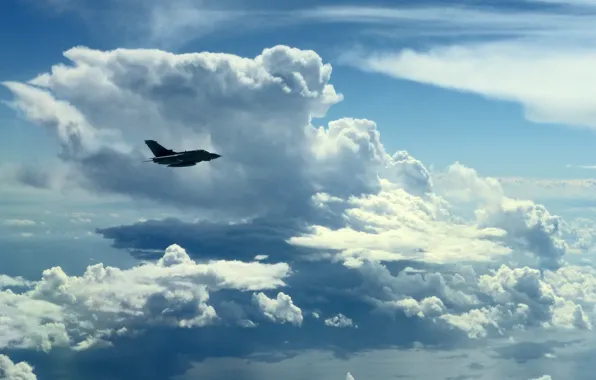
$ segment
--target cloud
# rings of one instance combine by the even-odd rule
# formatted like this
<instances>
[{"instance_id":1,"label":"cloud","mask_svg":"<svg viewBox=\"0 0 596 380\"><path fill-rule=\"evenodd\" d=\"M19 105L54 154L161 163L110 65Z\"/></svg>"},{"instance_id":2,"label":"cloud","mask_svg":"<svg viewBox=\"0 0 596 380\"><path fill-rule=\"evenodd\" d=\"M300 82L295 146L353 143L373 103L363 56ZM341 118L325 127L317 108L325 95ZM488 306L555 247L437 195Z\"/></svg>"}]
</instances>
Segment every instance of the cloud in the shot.
<instances>
[{"instance_id":1,"label":"cloud","mask_svg":"<svg viewBox=\"0 0 596 380\"><path fill-rule=\"evenodd\" d=\"M450 210L444 199L433 194L425 198L411 194L388 181L383 182L382 190L377 194L340 200L347 207L339 211L347 223L344 227L334 229L321 225L312 225L309 232L290 238L289 242L294 245L337 251L336 258L350 265L360 265L363 260L380 260L384 261L411 260L439 263L468 261L489 262L511 253L518 247L534 254L544 267L558 268L568 248L560 229L560 218L549 213L544 206L528 201L519 201L504 196L501 186L493 179L481 179L475 171L455 163L446 172L439 187L444 198L455 201L451 206L457 206L457 203L472 204L478 208L471 219L466 222ZM320 197L317 201L323 204L338 203L339 201Z\"/></svg>"},{"instance_id":2,"label":"cloud","mask_svg":"<svg viewBox=\"0 0 596 380\"><path fill-rule=\"evenodd\" d=\"M14 363L7 356L0 354L0 379L5 380L36 380L37 378L33 372L33 368L29 364L25 362Z\"/></svg>"},{"instance_id":3,"label":"cloud","mask_svg":"<svg viewBox=\"0 0 596 380\"><path fill-rule=\"evenodd\" d=\"M0 289L2 289L10 287L15 287L28 286L29 282L23 278L21 277L12 277L4 274L0 274Z\"/></svg>"},{"instance_id":4,"label":"cloud","mask_svg":"<svg viewBox=\"0 0 596 380\"><path fill-rule=\"evenodd\" d=\"M81 19L89 28L91 33L95 33L98 27L104 27L111 22L114 29L105 29L104 37L118 38L121 44L144 43L145 45L179 47L193 39L217 32L228 30L234 23L239 28L250 28L255 26L255 22L262 20L267 13L261 15L257 12L249 12L241 3L234 1L216 1L174 0L166 2L157 0L141 1L122 1L106 0L102 6L102 12L98 12L94 2L87 0L80 1L64 0L47 0L43 2L36 2L32 4L41 10L60 14L73 15Z\"/></svg>"},{"instance_id":5,"label":"cloud","mask_svg":"<svg viewBox=\"0 0 596 380\"><path fill-rule=\"evenodd\" d=\"M5 319L0 346L20 361L34 363L38 374L62 370L64 364L46 364L63 354L72 373L90 373L97 378L166 378L186 372L189 361L221 356L252 359L258 354L270 360L314 349L332 350L338 356L387 347L434 346L444 350L460 345L464 336L473 340L498 339L523 332L567 332L591 330L596 296L596 271L566 261L571 248L589 247L590 227L567 222L538 203L512 198L498 179L481 177L475 170L456 163L441 171L431 171L405 151L387 154L373 120L341 118L319 128L314 121L342 98L330 83L331 68L316 53L277 45L254 58L211 53L177 55L157 50L127 50L101 51L78 47L65 52L70 61L26 83L6 82L14 97L12 106L32 122L47 127L62 144L61 159L68 168L68 185L98 194L127 196L161 206L177 208L198 219L190 223L181 217L100 228L96 231L119 248L129 249L142 263L125 270L97 263L78 276L66 274L60 266L44 270L41 280L1 277L0 305ZM142 141L149 136L176 150L201 147L222 153L223 160L183 171L142 164ZM97 216L75 213L67 217L84 221Z\"/></svg>"},{"instance_id":6,"label":"cloud","mask_svg":"<svg viewBox=\"0 0 596 380\"><path fill-rule=\"evenodd\" d=\"M506 192L512 196L522 199L538 199L551 200L560 199L572 201L580 201L586 203L593 202L596 186L596 181L590 178L580 179L542 179L511 177L497 178L497 179Z\"/></svg>"},{"instance_id":7,"label":"cloud","mask_svg":"<svg viewBox=\"0 0 596 380\"><path fill-rule=\"evenodd\" d=\"M557 49L546 49L530 43L505 43L504 42L466 46L437 47L425 52L405 51L398 54L372 58L367 64L370 69L398 77L454 90L474 93L488 97L520 103L524 107L527 118L534 122L549 123L559 123L577 126L595 127L594 118L596 111L591 105L587 91L593 84L590 80L589 67L594 64L595 58L591 52L580 49L561 51ZM535 72L543 73L540 78L536 77ZM494 77L500 77L501 81L493 81ZM441 71L437 72L436 67L441 67Z\"/></svg>"},{"instance_id":8,"label":"cloud","mask_svg":"<svg viewBox=\"0 0 596 380\"><path fill-rule=\"evenodd\" d=\"M396 302L395 306L403 310L405 314L409 317L416 316L423 318L428 315L442 315L445 311L445 307L442 301L438 297L432 296L433 297L424 298L419 302L413 298L407 298Z\"/></svg>"},{"instance_id":9,"label":"cloud","mask_svg":"<svg viewBox=\"0 0 596 380\"><path fill-rule=\"evenodd\" d=\"M187 248L191 255L204 259L209 258L217 258L260 261L270 259L291 261L299 254L301 250L285 242L302 228L298 223L282 219L268 220L262 218L230 224L203 221L187 222L173 218L159 219L154 219L138 222L133 224L108 227L97 229L98 233L105 238L113 241L113 247L129 250L132 255L140 259L157 259L163 250L175 241ZM270 255L266 258L256 256Z\"/></svg>"},{"instance_id":10,"label":"cloud","mask_svg":"<svg viewBox=\"0 0 596 380\"><path fill-rule=\"evenodd\" d=\"M359 271L368 281L363 296L379 310L393 314L398 310L410 317L417 317L447 328L457 328L473 338L502 334L519 326L555 326L561 328L591 329L590 317L584 310L591 310L594 304L575 292L563 294L557 283L561 277L579 285L585 279L564 274L580 267L565 266L563 259L569 248L564 236L561 218L550 214L544 206L506 197L498 181L479 177L475 171L454 163L435 182L437 190L444 198L432 193L416 197L387 181L378 194L345 200L317 196L316 201L325 204L348 203L347 207L339 210L346 225L335 228L318 225L312 226L310 231L290 239L289 243L324 250L320 257L340 262ZM449 267L457 264L456 275L449 274L443 269L436 273L405 269L396 278L380 263L405 260ZM499 262L506 263L480 275L471 267L462 272L462 264L488 263L493 265ZM469 220L459 211L472 205ZM519 268L508 266L521 261L530 265ZM575 285L566 284L564 288L573 289ZM533 255L533 260L528 260L527 252ZM493 232L483 236L482 231ZM583 288L592 289L586 284Z\"/></svg>"},{"instance_id":11,"label":"cloud","mask_svg":"<svg viewBox=\"0 0 596 380\"><path fill-rule=\"evenodd\" d=\"M480 178L475 171L457 163L447 169L437 190L444 198L431 193L427 198L413 195L389 182L384 182L383 190L376 194L359 198L353 197L347 200L347 208L341 212L347 223L345 227L334 229L319 225L311 226L311 232L289 239L289 243L312 248L316 247L340 251L339 259L352 265L359 265L363 259L384 260L420 260L428 262L443 263L458 261L489 261L512 252L512 249L520 248L533 253L544 267L555 268L559 267L568 247L563 238L560 226L561 218L550 214L544 206L528 201L515 200L505 196L498 182L493 179ZM465 222L465 214L456 214L458 205L463 203L478 207L469 221ZM460 251L463 246L467 247L465 251ZM445 200L454 202L449 204Z\"/></svg>"},{"instance_id":12,"label":"cloud","mask_svg":"<svg viewBox=\"0 0 596 380\"><path fill-rule=\"evenodd\" d=\"M353 321L349 318L348 318L341 313L331 318L325 319L324 323L325 323L326 326L340 328L352 327L353 325Z\"/></svg>"},{"instance_id":13,"label":"cloud","mask_svg":"<svg viewBox=\"0 0 596 380\"><path fill-rule=\"evenodd\" d=\"M441 263L453 261L490 261L493 256L510 254L509 249L493 241L503 234L503 231L495 228L480 228L470 225L451 224L446 216L441 215L442 210L440 206L431 202L427 203L421 199L411 195L400 189L360 198L353 198L347 201L348 208L344 215L349 219L350 226L334 229L320 225L312 226L309 232L292 238L288 241L294 245L340 252L334 256L350 265L360 265L365 260L399 261L404 260L420 260L428 262ZM464 252L460 251L462 246L468 247Z\"/></svg>"},{"instance_id":14,"label":"cloud","mask_svg":"<svg viewBox=\"0 0 596 380\"><path fill-rule=\"evenodd\" d=\"M344 5L320 6L313 9L296 10L294 14L302 19L323 22L346 23L373 25L397 28L401 26L400 31L404 32L406 37L425 36L447 37L462 36L502 36L529 35L544 36L555 35L561 28L570 29L579 32L591 32L587 25L592 21L592 15L583 15L571 12L555 11L544 9L536 9L532 10L508 7L506 3L499 7L485 7L474 4L465 4L468 6L438 6L432 5L383 7L379 6Z\"/></svg>"},{"instance_id":15,"label":"cloud","mask_svg":"<svg viewBox=\"0 0 596 380\"><path fill-rule=\"evenodd\" d=\"M525 0L530 3L535 2L533 3L553 4L557 4L565 6L572 8L573 7L577 7L581 9L583 7L589 8L593 8L596 4L591 0Z\"/></svg>"},{"instance_id":16,"label":"cloud","mask_svg":"<svg viewBox=\"0 0 596 380\"><path fill-rule=\"evenodd\" d=\"M276 299L269 298L262 292L253 295L253 302L257 304L264 314L268 318L272 321L284 323L290 323L298 326L302 324L303 319L302 310L293 304L291 297L281 292L277 295Z\"/></svg>"},{"instance_id":17,"label":"cloud","mask_svg":"<svg viewBox=\"0 0 596 380\"><path fill-rule=\"evenodd\" d=\"M43 189L52 187L52 179L49 173L40 170L34 167L28 166L19 166L13 177L20 182L26 184L35 188L39 188Z\"/></svg>"},{"instance_id":18,"label":"cloud","mask_svg":"<svg viewBox=\"0 0 596 380\"><path fill-rule=\"evenodd\" d=\"M203 53L176 55L156 50L117 50L104 52L82 48L73 48L64 54L74 65L54 67L51 73L43 74L28 83L4 82L15 96L12 106L33 122L46 126L57 135L63 146L61 157L71 168L69 187L78 186L102 194L117 194L209 210L227 211L235 217L248 217L268 213L302 213L314 189L323 189L332 194L344 195L375 191L378 186L375 174L379 167L390 160L383 149L375 123L367 120L342 119L332 122L326 130L309 125L310 118L324 115L328 107L342 99L328 82L332 69L314 52L277 46L252 59L223 54ZM227 159L216 164L199 166L195 172L165 171L159 167L142 164L141 149L143 138L151 137L174 149L207 148L222 153ZM342 178L348 166L353 172L353 180L347 188ZM277 191L281 182L289 191Z\"/></svg>"},{"instance_id":19,"label":"cloud","mask_svg":"<svg viewBox=\"0 0 596 380\"><path fill-rule=\"evenodd\" d=\"M403 314L409 318L419 318L446 329L457 328L473 339L506 334L516 329L549 328L591 330L590 316L594 304L592 300L594 272L592 268L566 267L558 270L541 272L527 267L514 269L502 264L498 269L479 274L470 268L451 274L445 270L423 274L406 274L404 270L393 276L386 267L377 263L359 267L366 284L361 290L363 297L379 311L393 315ZM588 283L584 276L572 277L570 272L587 270ZM580 287L585 293L579 292Z\"/></svg>"},{"instance_id":20,"label":"cloud","mask_svg":"<svg viewBox=\"0 0 596 380\"><path fill-rule=\"evenodd\" d=\"M443 13L433 12L429 9L418 11L422 15L428 17L428 21L441 19L440 28L453 31L463 23L465 29L471 27L474 38L470 39L453 38L433 41L431 45L413 47L407 46L398 50L381 50L353 51L342 56L343 62L369 71L381 73L389 76L456 91L475 94L488 98L520 104L529 120L539 123L556 123L574 126L594 128L596 110L591 102L590 89L595 85L591 69L594 64L596 55L584 44L594 37L594 31L587 27L594 22L595 16L577 3L568 2L566 7L551 8L539 7L532 10L517 9L504 11L502 7L495 10L456 10L448 7ZM391 18L391 10L375 9L371 14L378 18ZM401 9L394 9L394 14L405 16ZM357 18L358 8L348 12ZM466 17L465 12L478 12L472 17ZM479 38L483 34L492 34L492 38Z\"/></svg>"},{"instance_id":21,"label":"cloud","mask_svg":"<svg viewBox=\"0 0 596 380\"><path fill-rule=\"evenodd\" d=\"M589 360L589 352L582 352L582 362L573 359L556 361L540 357L532 361L520 362L503 358L495 354L492 346L488 348L485 344L447 352L418 345L404 350L375 350L346 358L342 360L337 360L324 351L311 351L274 363L264 363L248 362L244 359L210 359L196 364L185 376L193 378L211 377L217 375L225 379L234 378L234 373L238 373L238 378L243 380L251 377L268 378L280 373L287 374L288 380L296 380L304 376L304 371L294 371L298 368L312 368L312 375L318 379L329 379L346 378L348 368L353 378L412 378L460 380L465 379L497 379L507 376L517 379L536 379L544 373L551 373L554 379L569 378L590 379L592 367ZM557 352L568 352L572 357L578 344L565 340L569 345L545 341L544 346L552 345L556 347ZM253 371L250 375L245 375L249 368ZM420 365L411 366L412 362Z\"/></svg>"},{"instance_id":22,"label":"cloud","mask_svg":"<svg viewBox=\"0 0 596 380\"><path fill-rule=\"evenodd\" d=\"M348 24L358 31L372 32L377 37L407 38L431 36L440 39L462 37L534 36L556 38L565 33L575 37L593 35L593 15L585 11L585 6L590 6L589 2L543 1L529 1L541 7L522 7L504 3L498 7L479 6L473 2L466 2L465 6L439 6L432 4L384 7L371 5L345 4L320 5L312 7L275 3L265 4L255 1L215 1L175 0L164 2L158 0L117 2L108 0L100 13L94 12L95 8L91 1L45 0L46 8L61 13L77 15L87 24L92 32L109 23L112 28L99 37L117 38L121 43L175 49L193 40L216 34L234 36L240 33L248 33L265 29L282 29L298 25L309 26ZM41 2L33 4L39 7Z\"/></svg>"},{"instance_id":23,"label":"cloud","mask_svg":"<svg viewBox=\"0 0 596 380\"><path fill-rule=\"evenodd\" d=\"M23 227L36 225L36 222L31 220L23 219L5 219L3 222L4 225L9 226Z\"/></svg>"},{"instance_id":24,"label":"cloud","mask_svg":"<svg viewBox=\"0 0 596 380\"><path fill-rule=\"evenodd\" d=\"M596 165L566 165L566 167L572 168L589 169L596 169Z\"/></svg>"},{"instance_id":25,"label":"cloud","mask_svg":"<svg viewBox=\"0 0 596 380\"><path fill-rule=\"evenodd\" d=\"M89 266L81 277L69 276L58 266L44 271L41 280L27 284L29 288L18 292L7 290L0 291L0 302L4 311L4 331L0 345L4 348L38 348L48 351L54 346L88 347L107 338L150 326L175 326L183 328L196 327L222 322L213 306L209 302L211 293L228 289L245 292L272 289L286 285L283 280L291 271L287 264L265 264L256 262L222 261L212 261L202 264L194 262L181 247L172 244L158 261L124 270L99 264ZM25 285L16 278L11 285ZM291 303L287 306L293 311L297 308ZM285 305L283 297L279 300ZM283 312L282 308L275 311Z\"/></svg>"}]
</instances>

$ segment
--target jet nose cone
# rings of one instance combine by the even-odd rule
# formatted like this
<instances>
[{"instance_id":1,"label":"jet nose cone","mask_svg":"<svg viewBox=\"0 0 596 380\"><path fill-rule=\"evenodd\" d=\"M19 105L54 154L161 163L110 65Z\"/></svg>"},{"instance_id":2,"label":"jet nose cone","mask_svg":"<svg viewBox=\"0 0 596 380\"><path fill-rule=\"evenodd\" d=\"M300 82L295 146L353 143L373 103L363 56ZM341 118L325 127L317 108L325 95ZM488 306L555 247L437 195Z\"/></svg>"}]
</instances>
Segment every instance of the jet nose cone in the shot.
<instances>
[{"instance_id":1,"label":"jet nose cone","mask_svg":"<svg viewBox=\"0 0 596 380\"><path fill-rule=\"evenodd\" d=\"M211 154L212 159L216 159L221 157L221 155L214 153Z\"/></svg>"}]
</instances>

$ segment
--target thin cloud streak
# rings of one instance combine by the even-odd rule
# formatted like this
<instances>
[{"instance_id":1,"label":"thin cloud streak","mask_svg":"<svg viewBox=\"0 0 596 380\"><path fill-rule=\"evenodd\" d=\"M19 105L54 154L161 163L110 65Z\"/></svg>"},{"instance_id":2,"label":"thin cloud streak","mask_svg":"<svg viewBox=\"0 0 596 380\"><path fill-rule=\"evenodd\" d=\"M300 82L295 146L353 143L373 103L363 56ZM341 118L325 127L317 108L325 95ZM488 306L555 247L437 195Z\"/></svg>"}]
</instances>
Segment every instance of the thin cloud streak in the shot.
<instances>
[{"instance_id":1,"label":"thin cloud streak","mask_svg":"<svg viewBox=\"0 0 596 380\"><path fill-rule=\"evenodd\" d=\"M596 169L596 165L566 165L567 168L571 168L586 169Z\"/></svg>"},{"instance_id":2,"label":"thin cloud streak","mask_svg":"<svg viewBox=\"0 0 596 380\"><path fill-rule=\"evenodd\" d=\"M477 37L503 37L552 39L556 42L565 39L583 40L594 36L596 31L593 27L596 17L596 13L583 12L579 13L567 7L568 12L558 8L557 13L549 10L516 11L461 7L377 7L355 6L328 6L293 12L292 18L305 22L360 24L379 27L375 32L378 37L395 38L407 38L429 36L453 38L459 36L471 35Z\"/></svg>"},{"instance_id":3,"label":"thin cloud streak","mask_svg":"<svg viewBox=\"0 0 596 380\"><path fill-rule=\"evenodd\" d=\"M443 6L394 7L339 5L292 9L271 8L265 9L232 1L224 4L207 1L196 2L175 0L167 3L159 2L116 4L104 11L102 17L88 17L89 3L69 3L68 11L75 11L89 26L108 20L114 28L125 30L125 38L137 39L155 46L177 48L195 39L222 32L243 33L266 29L279 29L304 24L356 24L363 28L361 32L371 33L370 27L378 37L391 37L391 29L399 28L395 33L409 37L425 36L452 37L466 35L559 38L587 38L596 35L596 31L593 27L596 17L596 13L586 9L586 5L596 6L596 3L585 1L571 3L555 0L528 0L533 3L554 4L564 4L564 7L523 10L500 9L481 7ZM65 12L64 4L60 2L62 8L55 8Z\"/></svg>"}]
</instances>

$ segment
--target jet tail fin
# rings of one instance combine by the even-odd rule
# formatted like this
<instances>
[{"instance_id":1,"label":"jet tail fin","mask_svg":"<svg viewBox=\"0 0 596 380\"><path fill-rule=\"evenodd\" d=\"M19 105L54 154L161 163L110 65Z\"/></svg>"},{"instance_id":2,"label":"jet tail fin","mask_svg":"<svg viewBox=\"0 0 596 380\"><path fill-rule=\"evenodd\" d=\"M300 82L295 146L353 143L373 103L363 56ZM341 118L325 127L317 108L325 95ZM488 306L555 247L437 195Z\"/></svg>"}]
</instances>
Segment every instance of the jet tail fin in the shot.
<instances>
[{"instance_id":1,"label":"jet tail fin","mask_svg":"<svg viewBox=\"0 0 596 380\"><path fill-rule=\"evenodd\" d=\"M146 145L147 145L154 155L156 157L161 157L175 154L176 153L172 150L168 149L165 148L154 140L145 140Z\"/></svg>"}]
</instances>

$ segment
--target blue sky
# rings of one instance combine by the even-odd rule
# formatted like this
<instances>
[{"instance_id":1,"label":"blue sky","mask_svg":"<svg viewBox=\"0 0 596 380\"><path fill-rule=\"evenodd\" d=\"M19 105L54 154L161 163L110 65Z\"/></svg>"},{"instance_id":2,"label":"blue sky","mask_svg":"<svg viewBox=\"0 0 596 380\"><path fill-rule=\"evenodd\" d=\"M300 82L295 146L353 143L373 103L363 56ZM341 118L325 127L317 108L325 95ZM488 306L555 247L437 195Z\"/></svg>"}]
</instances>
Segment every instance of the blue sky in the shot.
<instances>
[{"instance_id":1,"label":"blue sky","mask_svg":"<svg viewBox=\"0 0 596 380\"><path fill-rule=\"evenodd\" d=\"M443 1L303 1L298 4L264 1L12 0L0 5L0 44L6 51L0 63L0 210L0 320L0 378L15 379L251 379L468 379L592 379L595 346L590 334L596 311L596 222L596 181L592 179L594 156L596 117L593 38L596 6L591 0ZM221 159L189 168L167 168L140 162L151 155L143 140L155 139L173 150L204 148L222 154Z\"/></svg>"}]
</instances>

